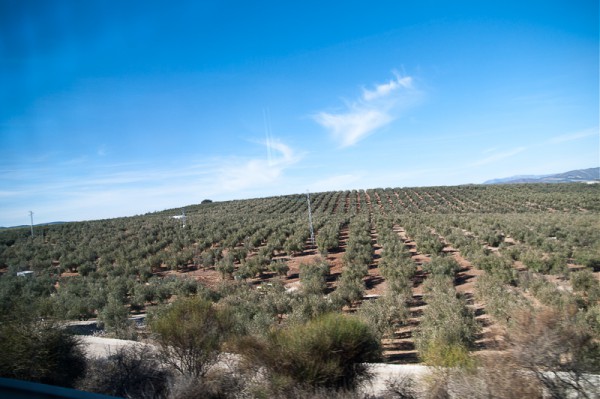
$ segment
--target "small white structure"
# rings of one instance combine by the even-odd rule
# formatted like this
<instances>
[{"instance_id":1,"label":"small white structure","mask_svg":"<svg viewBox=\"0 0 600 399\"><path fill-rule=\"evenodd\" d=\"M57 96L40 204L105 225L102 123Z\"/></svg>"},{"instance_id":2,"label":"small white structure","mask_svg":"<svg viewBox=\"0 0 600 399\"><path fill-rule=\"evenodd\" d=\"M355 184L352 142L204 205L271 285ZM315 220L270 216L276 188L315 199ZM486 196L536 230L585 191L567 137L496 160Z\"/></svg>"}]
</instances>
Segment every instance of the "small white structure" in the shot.
<instances>
[{"instance_id":1,"label":"small white structure","mask_svg":"<svg viewBox=\"0 0 600 399\"><path fill-rule=\"evenodd\" d=\"M21 272L17 272L17 276L22 277L33 277L34 273L33 271L19 271Z\"/></svg>"}]
</instances>

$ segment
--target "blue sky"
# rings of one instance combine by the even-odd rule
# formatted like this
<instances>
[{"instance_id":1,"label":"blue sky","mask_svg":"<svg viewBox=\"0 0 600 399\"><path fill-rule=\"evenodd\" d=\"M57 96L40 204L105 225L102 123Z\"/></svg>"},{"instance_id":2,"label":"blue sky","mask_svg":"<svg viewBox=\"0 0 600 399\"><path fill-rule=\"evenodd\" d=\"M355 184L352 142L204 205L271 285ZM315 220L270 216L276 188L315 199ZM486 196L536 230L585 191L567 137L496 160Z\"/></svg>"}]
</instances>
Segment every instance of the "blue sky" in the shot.
<instances>
[{"instance_id":1,"label":"blue sky","mask_svg":"<svg viewBox=\"0 0 600 399\"><path fill-rule=\"evenodd\" d=\"M120 1L0 0L0 226L26 224L31 209L37 222L82 220L124 216L198 203L204 199L223 200L329 190L480 183L488 179L519 174L543 174L599 166L599 16L598 1L386 1L364 2Z\"/></svg>"}]
</instances>

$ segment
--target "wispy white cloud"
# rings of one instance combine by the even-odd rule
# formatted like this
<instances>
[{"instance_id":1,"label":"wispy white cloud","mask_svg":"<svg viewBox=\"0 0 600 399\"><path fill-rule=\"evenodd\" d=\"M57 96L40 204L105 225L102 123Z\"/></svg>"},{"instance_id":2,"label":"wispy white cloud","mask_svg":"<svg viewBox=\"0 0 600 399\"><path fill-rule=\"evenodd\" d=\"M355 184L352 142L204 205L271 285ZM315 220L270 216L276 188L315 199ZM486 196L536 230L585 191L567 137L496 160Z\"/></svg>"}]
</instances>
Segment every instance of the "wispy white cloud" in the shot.
<instances>
[{"instance_id":1,"label":"wispy white cloud","mask_svg":"<svg viewBox=\"0 0 600 399\"><path fill-rule=\"evenodd\" d=\"M581 139L593 136L600 137L600 131L598 127L593 127L595 128L591 128L576 132L558 136L556 136L548 140L548 143L553 144L557 144Z\"/></svg>"},{"instance_id":2,"label":"wispy white cloud","mask_svg":"<svg viewBox=\"0 0 600 399\"><path fill-rule=\"evenodd\" d=\"M363 99L366 101L371 101L383 97L389 96L392 92L402 88L407 89L412 89L413 79L410 77L402 77L395 73L396 79L391 80L387 83L376 85L374 89L370 90L363 88Z\"/></svg>"},{"instance_id":3,"label":"wispy white cloud","mask_svg":"<svg viewBox=\"0 0 600 399\"><path fill-rule=\"evenodd\" d=\"M497 162L504 159L509 158L518 154L526 150L526 147L518 147L509 151L498 153L492 155L474 162L468 166L480 166Z\"/></svg>"},{"instance_id":4,"label":"wispy white cloud","mask_svg":"<svg viewBox=\"0 0 600 399\"><path fill-rule=\"evenodd\" d=\"M42 166L21 171L24 175L37 178L3 185L0 189L0 226L23 224L22 217L30 209L35 210L39 223L60 220L84 220L131 215L197 203L206 198L219 199L244 198L260 190L275 190L285 179L285 172L303 157L280 140L272 139L262 144L272 152L270 163L266 156L262 158L246 157L215 157L199 162L191 161L187 163L181 160L176 164L168 164L151 167L147 164L122 164L117 168L80 168L77 174L69 173L69 168L64 165Z\"/></svg>"},{"instance_id":5,"label":"wispy white cloud","mask_svg":"<svg viewBox=\"0 0 600 399\"><path fill-rule=\"evenodd\" d=\"M233 160L226 166L220 168L217 173L220 188L228 192L234 192L247 189L251 187L263 187L276 182L287 168L298 162L302 158L287 145L276 139L269 138L264 144L267 149L268 155L267 159L251 159Z\"/></svg>"},{"instance_id":6,"label":"wispy white cloud","mask_svg":"<svg viewBox=\"0 0 600 399\"><path fill-rule=\"evenodd\" d=\"M342 114L319 113L314 119L324 127L328 129L335 140L339 142L342 147L350 146L356 143L375 131L391 122L394 118L385 110L371 109L360 106L353 106L350 112Z\"/></svg>"},{"instance_id":7,"label":"wispy white cloud","mask_svg":"<svg viewBox=\"0 0 600 399\"><path fill-rule=\"evenodd\" d=\"M379 129L389 124L399 117L402 111L420 101L422 93L414 88L413 79L395 74L395 78L386 83L376 85L371 89L363 88L361 97L354 101L348 103L345 110L341 112L320 112L312 116L314 120L329 131L332 137L343 147L347 147L353 145Z\"/></svg>"},{"instance_id":8,"label":"wispy white cloud","mask_svg":"<svg viewBox=\"0 0 600 399\"><path fill-rule=\"evenodd\" d=\"M482 154L485 154L492 153L496 151L497 151L497 147L491 147L493 148L489 148L482 151Z\"/></svg>"}]
</instances>

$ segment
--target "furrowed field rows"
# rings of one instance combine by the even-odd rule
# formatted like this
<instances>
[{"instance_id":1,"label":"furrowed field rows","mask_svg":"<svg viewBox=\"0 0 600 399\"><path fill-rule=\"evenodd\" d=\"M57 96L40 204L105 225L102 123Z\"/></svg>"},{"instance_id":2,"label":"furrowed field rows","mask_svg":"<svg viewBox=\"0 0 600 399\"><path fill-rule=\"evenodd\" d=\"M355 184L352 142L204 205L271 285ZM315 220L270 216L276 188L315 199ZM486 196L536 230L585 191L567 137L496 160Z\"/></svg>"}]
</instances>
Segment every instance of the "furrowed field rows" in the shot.
<instances>
[{"instance_id":1,"label":"furrowed field rows","mask_svg":"<svg viewBox=\"0 0 600 399\"><path fill-rule=\"evenodd\" d=\"M313 240L308 215L309 196L304 194L186 206L184 220L179 209L125 218L36 227L34 238L28 229L7 229L0 231L0 300L10 303L10 297L40 303L46 317L61 319L100 318L109 332L121 337L131 333L130 327L115 321L132 313L144 313L181 297L195 295L240 308L240 329L256 333L280 326L311 320L324 313L339 312L353 314L369 323L383 343L385 357L390 363L440 362L438 337L455 350L483 354L497 347L500 338L523 309L555 308L572 311L582 329L596 335L596 316L600 311L600 185L558 184L550 185L478 186L370 189L310 194ZM29 269L35 277L25 280L15 274ZM249 304L241 298L252 298Z\"/></svg>"}]
</instances>

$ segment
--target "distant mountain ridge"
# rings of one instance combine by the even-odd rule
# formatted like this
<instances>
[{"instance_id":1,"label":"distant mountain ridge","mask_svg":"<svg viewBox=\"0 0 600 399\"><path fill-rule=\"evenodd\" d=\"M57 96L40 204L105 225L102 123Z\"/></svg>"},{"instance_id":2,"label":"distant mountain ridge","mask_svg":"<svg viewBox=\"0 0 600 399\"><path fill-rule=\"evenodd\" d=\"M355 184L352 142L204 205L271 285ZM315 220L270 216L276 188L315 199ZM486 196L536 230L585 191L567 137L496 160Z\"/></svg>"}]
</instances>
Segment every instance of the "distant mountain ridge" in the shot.
<instances>
[{"instance_id":1,"label":"distant mountain ridge","mask_svg":"<svg viewBox=\"0 0 600 399\"><path fill-rule=\"evenodd\" d=\"M590 181L600 182L600 167L593 168L574 170L562 173L543 175L521 175L503 178L499 178L485 181L483 184L507 184L530 183L557 183L580 182L592 182Z\"/></svg>"}]
</instances>

